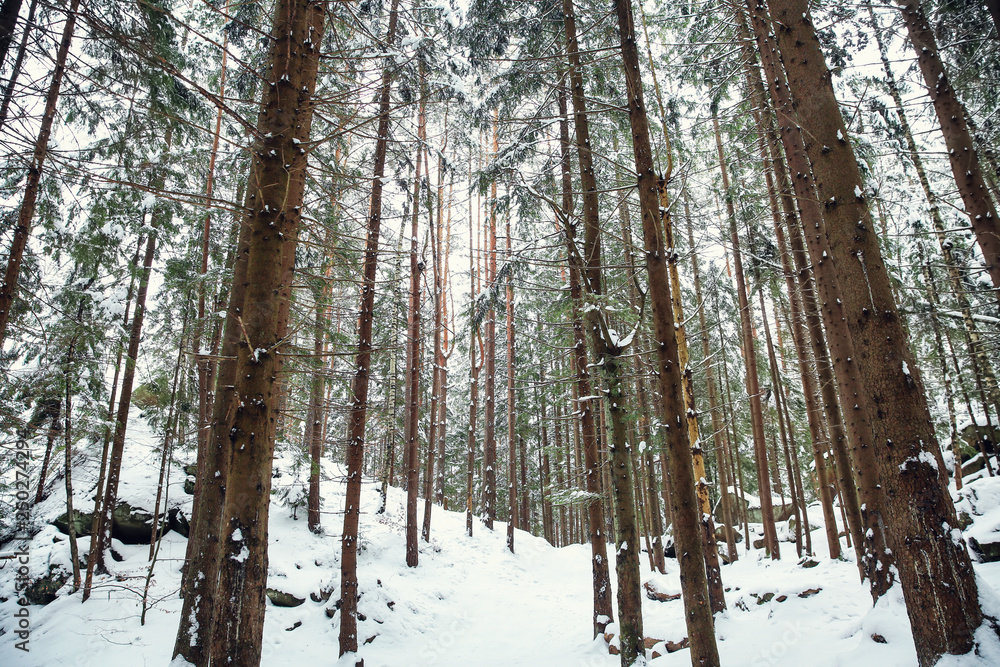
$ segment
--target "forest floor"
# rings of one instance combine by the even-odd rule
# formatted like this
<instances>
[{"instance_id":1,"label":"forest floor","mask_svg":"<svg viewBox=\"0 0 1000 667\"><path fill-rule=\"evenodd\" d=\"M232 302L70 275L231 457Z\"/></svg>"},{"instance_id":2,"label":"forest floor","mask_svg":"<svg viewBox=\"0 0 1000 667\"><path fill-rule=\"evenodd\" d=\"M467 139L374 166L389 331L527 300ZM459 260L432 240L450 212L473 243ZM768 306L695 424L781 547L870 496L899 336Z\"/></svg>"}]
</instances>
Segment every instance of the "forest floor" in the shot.
<instances>
[{"instance_id":1,"label":"forest floor","mask_svg":"<svg viewBox=\"0 0 1000 667\"><path fill-rule=\"evenodd\" d=\"M506 523L498 522L490 532L476 519L473 538L465 535L465 514L434 508L430 543L420 542L420 565L413 569L405 567L404 523L405 495L390 487L385 512L379 514L379 486L366 483L362 494L359 623L360 654L368 667L567 665L613 667L619 663L602 638L591 639L592 598L589 547L583 544L556 549L540 538L517 530L514 555L505 550ZM729 610L717 618L717 633L723 665L908 666L915 664L915 651L898 585L873 608L853 560L829 560L819 508L810 508L815 565L798 562L793 543L781 543L783 560L767 561L761 551L740 549L740 560L722 568ZM172 530L162 539L142 621L143 594L148 566L148 545L113 544L122 560L109 563L111 574L96 579L92 599L85 604L64 585L52 603L30 608L30 653L17 650L15 568L10 561L0 561L0 665L95 665L113 667L168 665L181 608L178 592L186 539ZM338 594L344 479L340 466L324 464L323 535L307 531L304 508L291 509L303 491L307 470L290 457L275 460L274 494L270 512L269 587L305 600L296 608L267 604L263 665L354 665L350 660L337 661L339 612L333 611ZM41 530L27 546L33 578L70 564L68 540L49 522L66 510L62 478L51 480L48 498L34 509ZM152 436L139 431L128 440L119 498L149 510L154 506L159 463ZM976 522L966 531L982 541L1000 529L1000 477L972 481L957 499ZM661 602L643 599L645 636L675 642L685 638L682 601ZM984 607L991 616L1000 617L1000 563L976 564ZM940 665L1000 665L1000 640L980 629L979 656L947 657ZM75 507L92 511L95 468L82 464L74 471ZM665 594L680 593L677 562L669 558L666 575L652 574L644 553L642 580ZM189 512L191 497L183 492L183 461L172 466L167 506ZM685 649L650 660L656 666L691 664ZM79 538L80 554L85 554L90 538ZM2 554L16 550L14 543L0 546ZM322 591L333 593L323 602Z\"/></svg>"}]
</instances>

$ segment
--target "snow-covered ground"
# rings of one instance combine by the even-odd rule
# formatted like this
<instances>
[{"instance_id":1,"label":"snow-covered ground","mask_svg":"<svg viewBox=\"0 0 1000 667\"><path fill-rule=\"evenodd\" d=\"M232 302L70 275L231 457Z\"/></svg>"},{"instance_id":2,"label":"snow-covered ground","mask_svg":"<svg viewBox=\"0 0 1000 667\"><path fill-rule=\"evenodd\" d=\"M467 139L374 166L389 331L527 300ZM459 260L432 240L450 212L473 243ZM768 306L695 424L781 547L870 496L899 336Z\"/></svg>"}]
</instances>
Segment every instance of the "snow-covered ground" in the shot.
<instances>
[{"instance_id":1,"label":"snow-covered ground","mask_svg":"<svg viewBox=\"0 0 1000 667\"><path fill-rule=\"evenodd\" d=\"M431 542L421 544L419 568L405 567L403 493L390 488L386 512L378 515L379 489L370 483L363 490L361 526L359 629L360 655L369 667L558 665L617 666L603 639L591 639L590 548L584 544L555 549L539 538L517 531L514 555L504 550L506 525L499 522L492 533L477 522L474 537L465 536L465 514L434 508ZM915 654L899 588L883 598L874 610L852 560L829 561L822 528L812 532L817 565L805 568L797 562L793 544L783 543L783 561L766 561L760 551L742 552L740 561L722 568L729 610L716 619L720 653L724 665L837 665L893 667L915 665ZM17 650L15 566L0 560L0 665L96 665L110 667L168 664L181 606L177 593L186 540L172 531L163 538L149 593L145 624L140 623L149 546L114 546L124 560L108 564L113 574L99 578L87 604L65 586L54 603L30 607L30 653ZM348 660L337 661L339 613L327 614L338 597L343 476L338 465L324 465L324 536L308 532L303 511L293 520L291 508L276 496L270 512L269 586L306 600L299 607L277 607L267 602L263 664L268 665L354 664ZM152 509L159 461L150 436L139 431L127 444L120 497L136 506ZM983 539L1000 527L1000 478L983 478L965 487L958 504L976 520L967 532ZM685 637L682 602L644 599L645 636L675 642ZM69 547L64 535L48 524L29 544L31 575L47 574L50 565L69 565ZM987 613L1000 616L993 589L1000 588L1000 563L976 564ZM984 634L979 657L946 658L942 665L1000 665L1000 643ZM667 575L652 574L643 555L643 579L665 594L680 592L677 564L669 559ZM93 470L81 465L75 473L76 508L92 510ZM65 511L60 478L34 515L44 523ZM179 461L172 470L168 506L189 510L191 498L183 493L184 475ZM283 475L273 481L278 491L302 484L289 458L274 462ZM683 650L650 661L657 666L690 664L689 651ZM815 527L823 524L817 507L809 516ZM84 554L90 538L80 538L79 547ZM327 602L319 596L323 590L333 593Z\"/></svg>"}]
</instances>

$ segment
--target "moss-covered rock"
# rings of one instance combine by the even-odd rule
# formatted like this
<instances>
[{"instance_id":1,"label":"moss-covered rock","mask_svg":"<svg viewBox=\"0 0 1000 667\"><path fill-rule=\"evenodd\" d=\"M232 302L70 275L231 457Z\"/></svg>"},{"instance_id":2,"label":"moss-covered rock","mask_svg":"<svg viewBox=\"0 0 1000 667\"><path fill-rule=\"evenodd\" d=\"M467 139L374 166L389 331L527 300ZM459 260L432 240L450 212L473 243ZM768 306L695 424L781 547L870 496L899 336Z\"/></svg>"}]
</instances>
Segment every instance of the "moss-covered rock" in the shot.
<instances>
[{"instance_id":1,"label":"moss-covered rock","mask_svg":"<svg viewBox=\"0 0 1000 667\"><path fill-rule=\"evenodd\" d=\"M717 542L727 542L727 531L732 531L734 542L740 542L743 538L742 533L737 529L731 526L727 526L722 524L718 524L715 531L715 538Z\"/></svg>"},{"instance_id":2,"label":"moss-covered rock","mask_svg":"<svg viewBox=\"0 0 1000 667\"><path fill-rule=\"evenodd\" d=\"M116 506L113 516L112 536L125 544L149 544L153 527L153 515L144 509L132 507L128 502L121 502ZM169 528L161 516L161 524L159 530L160 537Z\"/></svg>"},{"instance_id":3,"label":"moss-covered rock","mask_svg":"<svg viewBox=\"0 0 1000 667\"><path fill-rule=\"evenodd\" d=\"M1000 561L1000 535L998 535L995 541L980 541L973 538L968 538L968 544L971 550L984 562L995 562Z\"/></svg>"},{"instance_id":4,"label":"moss-covered rock","mask_svg":"<svg viewBox=\"0 0 1000 667\"><path fill-rule=\"evenodd\" d=\"M59 566L50 566L48 575L35 580L27 586L24 592L24 596L29 603L35 605L46 605L55 600L57 591L68 581L71 575Z\"/></svg>"},{"instance_id":5,"label":"moss-covered rock","mask_svg":"<svg viewBox=\"0 0 1000 667\"><path fill-rule=\"evenodd\" d=\"M74 510L73 515L73 523L77 537L87 536L91 534L93 515L92 513L85 513L78 510ZM67 520L67 513L64 513L50 522L61 532L67 535L69 534L69 523Z\"/></svg>"},{"instance_id":6,"label":"moss-covered rock","mask_svg":"<svg viewBox=\"0 0 1000 667\"><path fill-rule=\"evenodd\" d=\"M298 598L291 594L287 593L271 588L266 588L266 595L273 605L280 607L296 607L301 605L305 602L305 598Z\"/></svg>"}]
</instances>

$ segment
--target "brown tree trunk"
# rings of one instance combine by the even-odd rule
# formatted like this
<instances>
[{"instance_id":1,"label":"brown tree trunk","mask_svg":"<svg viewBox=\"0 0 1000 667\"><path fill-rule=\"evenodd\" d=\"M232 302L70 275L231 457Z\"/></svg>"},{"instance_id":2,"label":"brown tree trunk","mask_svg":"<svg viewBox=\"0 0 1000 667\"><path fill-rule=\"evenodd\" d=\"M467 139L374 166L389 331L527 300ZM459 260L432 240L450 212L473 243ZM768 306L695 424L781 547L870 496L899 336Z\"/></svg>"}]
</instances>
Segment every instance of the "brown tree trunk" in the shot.
<instances>
[{"instance_id":1,"label":"brown tree trunk","mask_svg":"<svg viewBox=\"0 0 1000 667\"><path fill-rule=\"evenodd\" d=\"M797 544L800 558L804 549L806 554L812 555L811 529L808 518L806 499L798 455L799 448L795 441L795 432L790 412L789 403L783 384L778 384L782 397L784 417L789 429L790 469L794 471L794 482L797 489L799 504L798 510L799 522L797 529ZM782 373L787 371L784 359L784 352L782 338L780 334L780 327L776 308L775 323L775 328L778 333L777 340L778 355Z\"/></svg>"},{"instance_id":2,"label":"brown tree trunk","mask_svg":"<svg viewBox=\"0 0 1000 667\"><path fill-rule=\"evenodd\" d=\"M470 396L469 421L467 438L466 483L466 531L468 536L472 538L473 530L474 500L474 477L476 446L476 430L478 406L479 372L480 368L476 360L476 345L481 339L478 331L472 331L470 337L469 347L470 359ZM477 295L478 271L474 259L477 253L479 243L474 245L472 214L470 197L469 232L470 299L470 303L476 303ZM469 172L470 190L472 182L472 162L470 154Z\"/></svg>"},{"instance_id":3,"label":"brown tree trunk","mask_svg":"<svg viewBox=\"0 0 1000 667\"><path fill-rule=\"evenodd\" d=\"M441 398L444 381L442 377L443 365L442 334L443 276L441 239L442 231L442 169L443 149L439 153L442 157L438 164L438 216L434 222L432 206L428 200L432 270L432 306L434 310L432 362L432 376L427 447L427 455L424 484L424 512L420 538L429 542L435 486L435 468L439 438ZM425 152L425 167L427 171L428 187L430 180L430 174Z\"/></svg>"},{"instance_id":4,"label":"brown tree trunk","mask_svg":"<svg viewBox=\"0 0 1000 667\"><path fill-rule=\"evenodd\" d=\"M796 543L798 555L801 556L801 535L802 519L804 515L804 503L800 503L794 480L789 449L789 439L795 437L791 433L792 424L789 420L786 426L784 410L785 402L783 387L783 381L779 372L778 365L763 295L764 292L759 273L756 278L760 287L758 293L769 363L773 396L775 400L775 417L778 424L779 434L786 463L786 476L789 488L789 496L791 500L796 520L796 530L797 536ZM776 450L772 457L775 469L775 476L779 485L779 493L784 499L784 493L781 488L780 473L777 468L777 463L780 458ZM798 512L802 508L802 515Z\"/></svg>"},{"instance_id":5,"label":"brown tree trunk","mask_svg":"<svg viewBox=\"0 0 1000 667\"><path fill-rule=\"evenodd\" d=\"M268 77L273 77L265 90L259 125L261 132L254 145L251 182L256 186L246 223L249 240L246 274L247 284L241 321L233 394L239 397L229 435L233 447L221 522L217 593L212 616L210 662L221 664L228 662L257 667L261 656L267 570L267 522L270 499L271 471L277 424L276 393L282 363L280 351L285 343L292 274L306 177L307 153L301 144L309 144L320 49L327 3L314 0L279 0L274 12Z\"/></svg>"},{"instance_id":6,"label":"brown tree trunk","mask_svg":"<svg viewBox=\"0 0 1000 667\"><path fill-rule=\"evenodd\" d=\"M308 483L307 518L307 527L313 534L321 531L320 492L321 473L323 450L323 425L325 418L323 407L324 388L323 369L325 311L320 295L320 290L315 290L316 297L314 325L313 366L310 382L309 406L307 411L306 438L305 443L309 450L310 469Z\"/></svg>"},{"instance_id":7,"label":"brown tree trunk","mask_svg":"<svg viewBox=\"0 0 1000 667\"><path fill-rule=\"evenodd\" d=\"M646 265L657 349L657 377L663 408L661 420L669 429L666 434L672 487L671 500L676 549L681 572L681 583L692 664L703 665L719 665L719 656L715 640L700 526L700 513L688 439L683 427L685 408L682 397L682 370L679 364L664 241L658 228L659 206L656 175L654 171L648 121L645 111L631 0L615 0L626 85L646 257Z\"/></svg>"},{"instance_id":8,"label":"brown tree trunk","mask_svg":"<svg viewBox=\"0 0 1000 667\"><path fill-rule=\"evenodd\" d=\"M578 402L579 419L578 424L582 437L584 464L583 476L588 497L586 508L587 532L591 546L592 579L594 599L593 610L593 629L595 637L603 633L606 626L614 620L605 534L603 528L604 506L593 403L590 398ZM573 200L567 96L565 78L560 83L557 93L560 116L560 163L562 194L562 209L560 213L567 244L574 343L572 362L576 376L577 398L591 397L592 393L582 313L583 305L583 292L579 255L574 252L576 231L573 215ZM580 443L577 439L577 468L580 468ZM574 479L568 466L571 456L567 456L567 480ZM567 20L572 20L572 4L570 4ZM565 27L567 37L571 28Z\"/></svg>"},{"instance_id":9,"label":"brown tree trunk","mask_svg":"<svg viewBox=\"0 0 1000 667\"><path fill-rule=\"evenodd\" d=\"M420 344L421 328L421 309L420 282L425 266L418 253L419 202L421 183L421 158L426 140L426 117L425 96L421 95L418 116L417 146L414 185L412 203L413 207L410 242L410 283L407 338L407 356L405 406L405 428L404 439L406 450L407 492L406 517L406 563L408 567L417 567L419 558L417 531L417 505L419 485L419 421L421 350ZM425 90L425 70L422 63L420 69L421 92Z\"/></svg>"},{"instance_id":10,"label":"brown tree trunk","mask_svg":"<svg viewBox=\"0 0 1000 667\"><path fill-rule=\"evenodd\" d=\"M235 391L237 346L241 335L243 306L247 285L247 262L250 240L249 227L245 219L241 219L224 330L217 373L217 388L221 388L214 402L208 445L204 453L199 452L195 494L197 501L193 506L182 590L183 604L173 654L199 666L208 664L212 617L215 606L221 539L221 517L225 503L230 465L231 446L230 431L237 398ZM250 204L250 193L256 188L247 187L247 200Z\"/></svg>"},{"instance_id":11,"label":"brown tree trunk","mask_svg":"<svg viewBox=\"0 0 1000 667\"><path fill-rule=\"evenodd\" d=\"M1000 301L1000 228L995 205L986 186L983 173L966 120L966 114L952 87L939 54L934 34L918 0L897 0L912 44L917 56L917 61L939 122L948 152L951 169L965 208L985 260L986 268L997 291L996 297Z\"/></svg>"},{"instance_id":12,"label":"brown tree trunk","mask_svg":"<svg viewBox=\"0 0 1000 667\"><path fill-rule=\"evenodd\" d=\"M777 141L761 76L751 44L749 30L742 12L736 11L738 25L745 38L743 50L748 82L755 108L754 116L758 131L758 141L776 236L795 326L793 336L799 356L799 364L815 461L819 495L827 534L830 557L834 559L841 557L837 526L833 509L833 495L824 455L819 444L824 440L821 410L818 404L821 393L832 428L841 439L841 446L846 459L846 444L843 440L843 429L840 425L839 403L833 383L829 381L829 376L817 378L817 369L829 369L829 364L823 360L826 350L812 286L808 284L809 274L805 266L800 273L800 283L796 285L787 248L781 216L793 227L799 223L785 165L778 152ZM810 363L805 334L802 324L804 310L812 334L814 363ZM849 515L858 519L850 525L853 531L861 524L856 498L852 495L855 501ZM859 545L857 562L860 569L863 563L862 551ZM811 543L807 524L806 529L807 542ZM841 465L841 472L850 469ZM854 487L852 479L846 486ZM801 520L796 528L802 529ZM805 517L805 505L801 509Z\"/></svg>"},{"instance_id":13,"label":"brown tree trunk","mask_svg":"<svg viewBox=\"0 0 1000 667\"><path fill-rule=\"evenodd\" d=\"M4 0L0 6L0 69L2 69L4 63L11 43L15 34L19 12L22 4L22 0ZM26 29L30 29L30 24Z\"/></svg>"},{"instance_id":14,"label":"brown tree trunk","mask_svg":"<svg viewBox=\"0 0 1000 667\"><path fill-rule=\"evenodd\" d=\"M772 100L776 110L789 171L797 174L792 181L801 216L801 227L789 221L788 229L793 256L799 276L800 292L810 332L824 405L829 422L834 430L834 447L838 448L843 441L836 431L837 425L843 423L850 438L850 459L855 471L854 479L865 507L862 513L866 548L862 563L874 598L881 596L891 585L893 578L892 553L885 545L883 508L884 492L877 475L869 403L864 384L857 371L855 343L845 326L846 313L837 272L821 240L824 221L813 179L812 167L806 154L799 122L769 29L767 12L761 1L749 1L748 5ZM829 355L822 341L823 335L816 313L821 313L828 332ZM807 266L811 262L815 290L809 289ZM848 407L840 419L839 397L846 397ZM831 392L830 372L836 378L838 396ZM803 241L803 230L808 247L808 259Z\"/></svg>"},{"instance_id":15,"label":"brown tree trunk","mask_svg":"<svg viewBox=\"0 0 1000 667\"><path fill-rule=\"evenodd\" d=\"M772 559L780 559L772 505L770 476L768 471L766 444L754 339L752 330L751 315L742 263L742 256L734 209L717 116L713 112L713 122L717 149L728 213L730 238L733 252L733 268L736 280L746 372L746 386L750 404L751 419L763 525L765 546L768 554Z\"/></svg>"},{"instance_id":16,"label":"brown tree trunk","mask_svg":"<svg viewBox=\"0 0 1000 667\"><path fill-rule=\"evenodd\" d=\"M97 551L95 547L100 533L101 510L105 485L112 433L112 429L108 426L114 419L118 385L121 371L122 359L125 349L123 342L119 338L110 397L108 405L106 425L103 430L103 442L98 479L95 490L95 505L91 527L91 539L87 562L87 569L82 596L84 602L90 598ZM126 298L122 322L122 329L128 328L130 310L139 260L146 239L141 235L131 262L132 270Z\"/></svg>"},{"instance_id":17,"label":"brown tree trunk","mask_svg":"<svg viewBox=\"0 0 1000 667\"><path fill-rule=\"evenodd\" d=\"M873 30L879 50L886 82L894 102L901 129L906 138L908 152L927 202L934 230L948 273L953 291L961 313L968 341L974 376L981 379L994 410L1000 415L1000 390L986 349L973 320L970 303L962 281L959 262L954 256L952 243L947 237L937 198L931 187L915 141L889 59L887 49L881 37L881 30L870 2L866 2Z\"/></svg>"},{"instance_id":18,"label":"brown tree trunk","mask_svg":"<svg viewBox=\"0 0 1000 667\"><path fill-rule=\"evenodd\" d=\"M507 529L506 546L510 552L514 553L514 528L525 529L519 520L518 481L515 375L515 346L514 301L512 269L512 246L510 216L509 210L505 217L506 223L505 238L507 262L507 268L505 281L507 380L507 431L508 453L508 499L509 517Z\"/></svg>"},{"instance_id":19,"label":"brown tree trunk","mask_svg":"<svg viewBox=\"0 0 1000 667\"><path fill-rule=\"evenodd\" d=\"M443 242L443 271L441 279L442 283L439 300L441 310L442 328L442 346L436 361L440 370L441 394L439 404L436 477L435 482L435 501L447 510L447 501L445 492L448 377L448 363L453 350L449 342L448 307L448 300L451 294L451 285L449 263L451 252L451 200L453 192L453 174L448 186L447 220L446 230L441 228L441 201L444 195L443 183L439 182L438 194L439 198L439 233L445 233L445 240L439 239L439 248ZM443 146L438 170L444 172ZM452 314L451 330L455 330L454 311L453 307Z\"/></svg>"},{"instance_id":20,"label":"brown tree trunk","mask_svg":"<svg viewBox=\"0 0 1000 667\"><path fill-rule=\"evenodd\" d=\"M158 207L151 214L151 230L147 239L136 299L134 316L132 320L114 432L109 457L109 464L106 486L101 504L100 517L96 537L91 547L92 552L90 556L94 561L94 569L99 572L104 570L105 551L110 548L114 511L117 505L117 495L124 449L126 431L135 375L135 369L145 312L145 304L155 251L157 234L165 211ZM171 132L168 128L166 139L166 148L163 155L164 159L169 152L171 143ZM163 187L162 174L157 185Z\"/></svg>"},{"instance_id":21,"label":"brown tree trunk","mask_svg":"<svg viewBox=\"0 0 1000 667\"><path fill-rule=\"evenodd\" d=\"M723 422L733 429L730 437L730 429L726 428L726 438L730 444L729 450L731 456L732 478L739 484L734 486L735 496L740 499L738 514L741 514L745 543L745 548L749 551L751 545L745 489L742 465L740 459L739 442L736 436L735 419L731 416L727 418L726 407L734 405L731 393L725 345L725 340L721 316L716 323L720 342L723 374L721 378L725 389L726 399L723 405ZM718 301L718 292L716 292L715 306L717 312L721 312Z\"/></svg>"},{"instance_id":22,"label":"brown tree trunk","mask_svg":"<svg viewBox=\"0 0 1000 667\"><path fill-rule=\"evenodd\" d=\"M54 446L56 437L60 429L59 418L61 410L61 402L54 400L48 400L43 409L43 418L47 419L51 417L51 423L47 433L47 442L45 451L40 469L38 483L34 503L37 504L42 501L48 468L52 451Z\"/></svg>"},{"instance_id":23,"label":"brown tree trunk","mask_svg":"<svg viewBox=\"0 0 1000 667\"><path fill-rule=\"evenodd\" d=\"M184 359L185 338L187 333L187 308L185 313L174 371L169 402L168 414L165 424L156 497L154 505L148 561L153 562L155 554L156 546L162 534L162 523L159 518L161 509L165 496L165 482L168 478L168 469L174 436L177 430L177 418L178 414L176 409L178 386Z\"/></svg>"},{"instance_id":24,"label":"brown tree trunk","mask_svg":"<svg viewBox=\"0 0 1000 667\"><path fill-rule=\"evenodd\" d=\"M48 144L55 118L56 108L65 71L67 58L75 27L80 0L72 0L63 29L55 60L55 66L47 93L45 106L28 171L24 194L18 216L3 282L0 286L0 347L6 339L7 330L18 283L20 269L32 226L42 172L48 149Z\"/></svg>"},{"instance_id":25,"label":"brown tree trunk","mask_svg":"<svg viewBox=\"0 0 1000 667\"><path fill-rule=\"evenodd\" d=\"M518 459L520 474L520 478L518 488L520 499L520 508L519 525L522 530L533 534L531 520L531 516L529 498L529 491L527 481L527 443L524 437L520 435L518 437Z\"/></svg>"},{"instance_id":26,"label":"brown tree trunk","mask_svg":"<svg viewBox=\"0 0 1000 667\"><path fill-rule=\"evenodd\" d=\"M863 191L861 177L805 1L801 0L771 0L769 4L777 29L778 44L789 76L788 85L796 104L806 149L812 162L820 200L825 204L825 220L831 259L837 270L846 319L833 334L852 338L858 353L857 367L877 419L871 421L879 480L885 491L886 537L896 559L920 664L929 666L945 653L965 653L972 649L974 632L982 620L976 583L964 542L953 539L951 530L957 521L921 383L903 331Z\"/></svg>"},{"instance_id":27,"label":"brown tree trunk","mask_svg":"<svg viewBox=\"0 0 1000 667\"><path fill-rule=\"evenodd\" d=\"M926 263L922 245L918 243L917 247L918 255L918 260L923 266L923 271L926 281L929 302L931 306L929 317L935 341L935 350L939 359L944 388L949 421L949 432L954 460L954 476L957 490L961 490L963 486L962 473L962 463L954 401L954 395L943 340L947 334L943 334L937 313L940 306L931 265Z\"/></svg>"},{"instance_id":28,"label":"brown tree trunk","mask_svg":"<svg viewBox=\"0 0 1000 667\"><path fill-rule=\"evenodd\" d=\"M496 353L495 349L496 327L496 314L491 298L486 319L485 384L483 486L484 525L492 531L496 512L496 438L495 434L496 422L495 406L496 390ZM497 276L496 262L496 210L497 188L495 180L491 184L488 223L488 249L485 285L491 287ZM493 135L493 156L498 154L497 118L499 110L494 110Z\"/></svg>"},{"instance_id":29,"label":"brown tree trunk","mask_svg":"<svg viewBox=\"0 0 1000 667\"><path fill-rule=\"evenodd\" d=\"M562 440L563 426L562 421L563 417L561 405L556 403L555 408L554 435L555 457L556 483L561 491L565 489L567 481L564 475L563 457L569 458L568 453L564 448ZM570 534L571 516L567 517L567 506L560 502L559 509L558 539L556 546L563 547L570 543Z\"/></svg>"},{"instance_id":30,"label":"brown tree trunk","mask_svg":"<svg viewBox=\"0 0 1000 667\"><path fill-rule=\"evenodd\" d=\"M735 486L728 477L724 460L725 446L723 439L723 426L721 422L715 383L713 362L709 342L709 332L706 320L698 257L695 249L692 223L685 190L684 195L685 214L689 246L691 253L692 273L701 334L701 341L708 391L713 440L716 452L716 462L719 479L721 508L727 549L728 562L734 562L739 559L735 543L735 531L731 506L729 488Z\"/></svg>"},{"instance_id":31,"label":"brown tree trunk","mask_svg":"<svg viewBox=\"0 0 1000 667\"><path fill-rule=\"evenodd\" d=\"M625 420L627 404L622 381L619 358L626 346L610 338L607 318L598 305L604 296L602 270L599 204L587 114L587 108L576 35L575 11L572 0L564 0L563 9L569 66L568 71L572 103L583 201L584 243L579 248L573 238L569 238L568 251L578 267L583 290L587 296L583 319L599 366L603 370L607 406L611 424L611 441L608 445L610 484L605 485L614 495L614 516L617 527L618 594L623 664L631 664L637 645L642 653L641 617L638 572L639 541L635 519L631 457ZM592 402L591 398L582 397L581 401ZM598 433L607 433L607 429L600 429Z\"/></svg>"},{"instance_id":32,"label":"brown tree trunk","mask_svg":"<svg viewBox=\"0 0 1000 667\"><path fill-rule=\"evenodd\" d=\"M73 501L72 466L72 396L71 370L74 353L75 337L71 342L66 358L64 373L65 383L65 409L63 433L65 440L65 447L64 470L68 529L67 533L70 549L72 577L72 591L74 592L80 588L81 582L77 537L75 527Z\"/></svg>"},{"instance_id":33,"label":"brown tree trunk","mask_svg":"<svg viewBox=\"0 0 1000 667\"><path fill-rule=\"evenodd\" d=\"M37 8L38 0L31 0L25 25L18 48L17 55L11 69L11 73L4 88L3 99L0 105L0 128L4 125L8 117L9 109L17 81L21 73L29 39L34 29L34 22Z\"/></svg>"},{"instance_id":34,"label":"brown tree trunk","mask_svg":"<svg viewBox=\"0 0 1000 667\"><path fill-rule=\"evenodd\" d=\"M709 591L713 614L724 611L726 606L720 568L714 521L712 515L703 450L701 444L693 386L693 373L689 363L684 311L681 294L680 278L677 266L678 261L677 246L673 233L671 218L669 214L669 200L664 179L658 181L658 192L661 206L660 215L664 236L664 243L668 250L667 259L671 290L671 297L680 365L682 369L682 380L683 396L686 409L686 426L691 449L695 476L697 480L698 496L701 513L701 523Z\"/></svg>"},{"instance_id":35,"label":"brown tree trunk","mask_svg":"<svg viewBox=\"0 0 1000 667\"><path fill-rule=\"evenodd\" d=\"M348 476L345 498L345 509L341 549L341 599L339 641L339 655L356 652L358 648L357 627L359 588L357 569L357 548L364 455L373 333L373 316L377 272L379 240L382 222L383 182L390 128L391 88L395 66L392 56L385 58L379 92L379 112L374 155L362 281L359 299L358 342L355 364L356 368L351 384L352 403L348 419L348 447L346 462ZM394 351L391 356L392 418L389 436L392 440L391 457L395 453L396 404L397 389ZM391 0L385 45L389 50L395 46L398 21L398 0ZM391 458L389 479L391 485L394 462Z\"/></svg>"},{"instance_id":36,"label":"brown tree trunk","mask_svg":"<svg viewBox=\"0 0 1000 667\"><path fill-rule=\"evenodd\" d=\"M555 546L552 504L550 499L551 485L551 468L549 450L548 427L548 406L545 394L538 391L538 386L545 387L546 383L546 371L547 361L541 359L537 362L539 367L539 383L536 387L535 393L535 403L538 409L538 415L540 435L539 469L542 533L547 542ZM536 318L536 336L540 339L542 332L540 316Z\"/></svg>"},{"instance_id":37,"label":"brown tree trunk","mask_svg":"<svg viewBox=\"0 0 1000 667\"><path fill-rule=\"evenodd\" d=\"M205 214L202 231L202 239L200 277L198 288L198 309L192 344L192 350L197 361L198 383L198 430L197 434L198 450L203 452L207 447L211 427L210 418L212 411L214 371L215 362L212 358L201 354L201 342L208 320L206 316L206 304L211 232L211 207ZM221 128L224 109L220 104L217 110L205 189L205 200L208 207L212 206L216 165L221 134ZM222 55L219 84L219 96L224 100L227 70L229 35L228 31L224 31L222 46ZM227 0L223 12L228 17L230 0Z\"/></svg>"}]
</instances>

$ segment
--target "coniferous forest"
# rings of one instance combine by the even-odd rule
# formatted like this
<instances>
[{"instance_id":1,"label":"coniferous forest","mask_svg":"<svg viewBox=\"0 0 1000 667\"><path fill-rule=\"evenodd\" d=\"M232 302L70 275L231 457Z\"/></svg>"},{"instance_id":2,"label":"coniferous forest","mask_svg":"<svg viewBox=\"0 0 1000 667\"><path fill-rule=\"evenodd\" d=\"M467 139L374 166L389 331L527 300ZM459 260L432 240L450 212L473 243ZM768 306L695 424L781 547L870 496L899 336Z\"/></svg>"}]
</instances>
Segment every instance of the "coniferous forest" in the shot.
<instances>
[{"instance_id":1,"label":"coniferous forest","mask_svg":"<svg viewBox=\"0 0 1000 667\"><path fill-rule=\"evenodd\" d=\"M1000 665L1000 87L1000 2L957 0L834 1L554 0L0 0L0 484L0 664L13 665L620 665Z\"/></svg>"}]
</instances>

